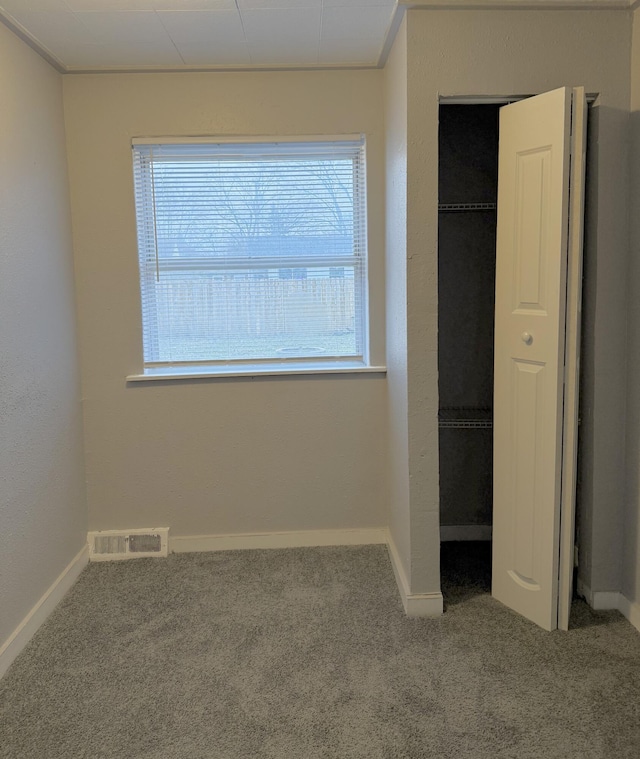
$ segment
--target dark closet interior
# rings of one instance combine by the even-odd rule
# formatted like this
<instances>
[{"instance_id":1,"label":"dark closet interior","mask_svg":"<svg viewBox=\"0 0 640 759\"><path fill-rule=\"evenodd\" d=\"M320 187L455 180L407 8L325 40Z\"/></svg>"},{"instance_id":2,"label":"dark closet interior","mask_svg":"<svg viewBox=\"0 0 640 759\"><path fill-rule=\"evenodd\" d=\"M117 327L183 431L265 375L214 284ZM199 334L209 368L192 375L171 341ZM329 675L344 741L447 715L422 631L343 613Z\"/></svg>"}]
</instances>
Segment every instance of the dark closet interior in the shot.
<instances>
[{"instance_id":1,"label":"dark closet interior","mask_svg":"<svg viewBox=\"0 0 640 759\"><path fill-rule=\"evenodd\" d=\"M438 359L439 379L439 434L440 518L444 540L488 536L492 521L494 304L495 296L496 222L499 105L441 104L439 115ZM490 557L485 544L480 554Z\"/></svg>"}]
</instances>

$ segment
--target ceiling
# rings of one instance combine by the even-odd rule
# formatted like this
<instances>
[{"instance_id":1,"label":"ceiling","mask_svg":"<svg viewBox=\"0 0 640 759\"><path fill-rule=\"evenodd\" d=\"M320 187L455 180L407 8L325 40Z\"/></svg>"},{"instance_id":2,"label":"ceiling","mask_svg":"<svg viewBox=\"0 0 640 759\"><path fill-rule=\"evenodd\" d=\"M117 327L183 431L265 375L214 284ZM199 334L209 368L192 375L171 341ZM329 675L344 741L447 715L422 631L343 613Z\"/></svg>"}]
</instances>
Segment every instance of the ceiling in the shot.
<instances>
[{"instance_id":1,"label":"ceiling","mask_svg":"<svg viewBox=\"0 0 640 759\"><path fill-rule=\"evenodd\" d=\"M454 8L522 6L528 8L570 7L627 9L639 0L432 0L426 3L398 0L0 0L0 18L62 72L136 70L181 70L235 68L306 68L336 66L377 66L384 63L385 54L400 20L402 7Z\"/></svg>"},{"instance_id":2,"label":"ceiling","mask_svg":"<svg viewBox=\"0 0 640 759\"><path fill-rule=\"evenodd\" d=\"M308 67L334 65L377 65L396 9L396 0L0 0L0 10L11 25L63 70L172 69L235 67Z\"/></svg>"}]
</instances>

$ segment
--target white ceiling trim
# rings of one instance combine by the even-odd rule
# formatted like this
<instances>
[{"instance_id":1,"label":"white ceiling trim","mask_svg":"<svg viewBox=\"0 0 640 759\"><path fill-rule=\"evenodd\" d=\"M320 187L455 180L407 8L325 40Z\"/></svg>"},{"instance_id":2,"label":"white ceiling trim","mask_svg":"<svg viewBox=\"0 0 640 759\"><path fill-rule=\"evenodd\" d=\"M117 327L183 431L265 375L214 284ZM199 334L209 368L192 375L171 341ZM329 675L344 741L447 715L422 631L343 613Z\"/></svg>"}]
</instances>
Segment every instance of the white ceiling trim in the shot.
<instances>
[{"instance_id":1,"label":"white ceiling trim","mask_svg":"<svg viewBox=\"0 0 640 759\"><path fill-rule=\"evenodd\" d=\"M566 10L633 10L640 7L640 0L430 0L423 2L412 0L399 0L382 42L377 63L344 63L321 62L309 64L274 65L249 63L200 65L184 63L177 65L138 65L66 66L59 57L43 44L23 25L4 9L0 8L0 21L26 43L55 69L62 74L111 73L148 73L278 71L334 70L338 69L361 70L383 68L386 62L404 14L408 10ZM259 0L238 0L239 9L251 10L260 8ZM348 7L348 3L357 4L363 0L334 0ZM287 3L283 0L281 8L286 9Z\"/></svg>"},{"instance_id":2,"label":"white ceiling trim","mask_svg":"<svg viewBox=\"0 0 640 759\"><path fill-rule=\"evenodd\" d=\"M234 71L293 71L347 69L379 69L380 53L389 34L389 28L397 7L395 0L302 0L303 5L297 5L301 0L228 0L236 9L244 29L246 20L252 13L254 21L262 22L261 14L267 10L282 14L316 10L318 56L312 61L296 60L292 55L292 62L276 60L269 61L270 55L259 56L257 61L247 55L245 60L211 63L186 60L176 47L176 51L181 63L166 61L156 64L127 62L120 65L115 61L99 65L89 65L66 63L62 54L57 54L5 8L0 0L0 21L57 70L62 74L129 73L229 72ZM364 16L364 24L357 24L365 30L364 36L346 36L342 48L357 49L367 45L373 52L359 60L357 55L343 57L339 52L343 33L340 14L351 14L351 29L358 13L388 10L388 21L379 13L377 27L371 25L371 16ZM156 16L170 40L174 41L165 24L172 12L159 9L145 14ZM69 15L75 13L83 20L102 15L101 11L72 10ZM325 33L325 18L333 23L333 40L330 24L328 37ZM135 8L125 11L133 16L143 14ZM201 8L209 7L206 0L201 0ZM227 13L233 12L225 6L219 9ZM196 10L183 13L195 15L200 11ZM66 0L67 4L76 7L71 0ZM171 0L166 0L169 8ZM336 48L335 61L333 52ZM263 39L260 44L265 47Z\"/></svg>"},{"instance_id":3,"label":"white ceiling trim","mask_svg":"<svg viewBox=\"0 0 640 759\"><path fill-rule=\"evenodd\" d=\"M60 73L67 75L96 74L104 74L169 73L201 73L266 72L280 72L348 70L377 70L382 67L377 64L364 64L325 63L309 65L254 65L250 64L242 65L213 65L209 66L195 65L182 65L178 67L156 66L125 66L119 67L115 66L96 68L65 67Z\"/></svg>"},{"instance_id":4,"label":"white ceiling trim","mask_svg":"<svg viewBox=\"0 0 640 759\"><path fill-rule=\"evenodd\" d=\"M32 35L16 20L0 8L0 22L2 23L48 63L60 73L68 73L67 67L52 53Z\"/></svg>"},{"instance_id":5,"label":"white ceiling trim","mask_svg":"<svg viewBox=\"0 0 640 759\"><path fill-rule=\"evenodd\" d=\"M399 5L407 9L442 10L469 10L474 9L497 10L593 10L629 10L634 4L639 4L640 0L430 0L426 2L417 2L413 0L398 0Z\"/></svg>"}]
</instances>

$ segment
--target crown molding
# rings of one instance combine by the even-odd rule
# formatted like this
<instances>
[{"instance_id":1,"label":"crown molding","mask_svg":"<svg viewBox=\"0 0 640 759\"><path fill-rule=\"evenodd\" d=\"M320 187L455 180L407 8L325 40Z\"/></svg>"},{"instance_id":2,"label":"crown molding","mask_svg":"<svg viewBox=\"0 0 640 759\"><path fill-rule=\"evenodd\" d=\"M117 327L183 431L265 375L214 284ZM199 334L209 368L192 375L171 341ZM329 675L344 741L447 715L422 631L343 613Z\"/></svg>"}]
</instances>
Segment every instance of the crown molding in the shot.
<instances>
[{"instance_id":1,"label":"crown molding","mask_svg":"<svg viewBox=\"0 0 640 759\"><path fill-rule=\"evenodd\" d=\"M428 0L428 2L417 2L413 0L398 0L398 6L407 10L511 10L620 10L627 11L640 4L640 0Z\"/></svg>"},{"instance_id":2,"label":"crown molding","mask_svg":"<svg viewBox=\"0 0 640 759\"><path fill-rule=\"evenodd\" d=\"M133 66L111 67L68 67L62 61L43 45L24 27L8 13L0 8L0 22L5 26L61 74L163 73L247 72L268 71L316 71L381 69L385 66L399 28L407 10L499 10L503 11L534 10L613 10L634 11L640 7L640 0L430 0L426 2L417 2L413 0L399 0L384 41L377 63L369 65L365 64L325 64L309 66L185 66L175 67L157 66L137 67Z\"/></svg>"},{"instance_id":3,"label":"crown molding","mask_svg":"<svg viewBox=\"0 0 640 759\"><path fill-rule=\"evenodd\" d=\"M5 11L0 8L0 22L5 26L57 71L62 74L67 72L67 69L62 62L45 47L34 37L18 22Z\"/></svg>"}]
</instances>

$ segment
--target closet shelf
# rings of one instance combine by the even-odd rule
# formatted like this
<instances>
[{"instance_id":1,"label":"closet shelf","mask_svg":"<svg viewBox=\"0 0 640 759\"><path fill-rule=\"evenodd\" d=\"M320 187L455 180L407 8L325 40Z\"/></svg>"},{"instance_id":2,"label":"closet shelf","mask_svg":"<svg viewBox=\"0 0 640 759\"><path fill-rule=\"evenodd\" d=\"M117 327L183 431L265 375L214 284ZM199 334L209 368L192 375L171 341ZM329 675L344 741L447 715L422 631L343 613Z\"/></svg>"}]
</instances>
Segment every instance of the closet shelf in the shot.
<instances>
[{"instance_id":1,"label":"closet shelf","mask_svg":"<svg viewBox=\"0 0 640 759\"><path fill-rule=\"evenodd\" d=\"M480 211L496 210L498 204L494 203L455 203L453 204L439 204L438 209L441 212L457 212Z\"/></svg>"},{"instance_id":2,"label":"closet shelf","mask_svg":"<svg viewBox=\"0 0 640 759\"><path fill-rule=\"evenodd\" d=\"M493 414L492 409L486 408L464 408L450 408L440 409L438 415L438 424L439 428L452 429L491 429L493 426Z\"/></svg>"}]
</instances>

